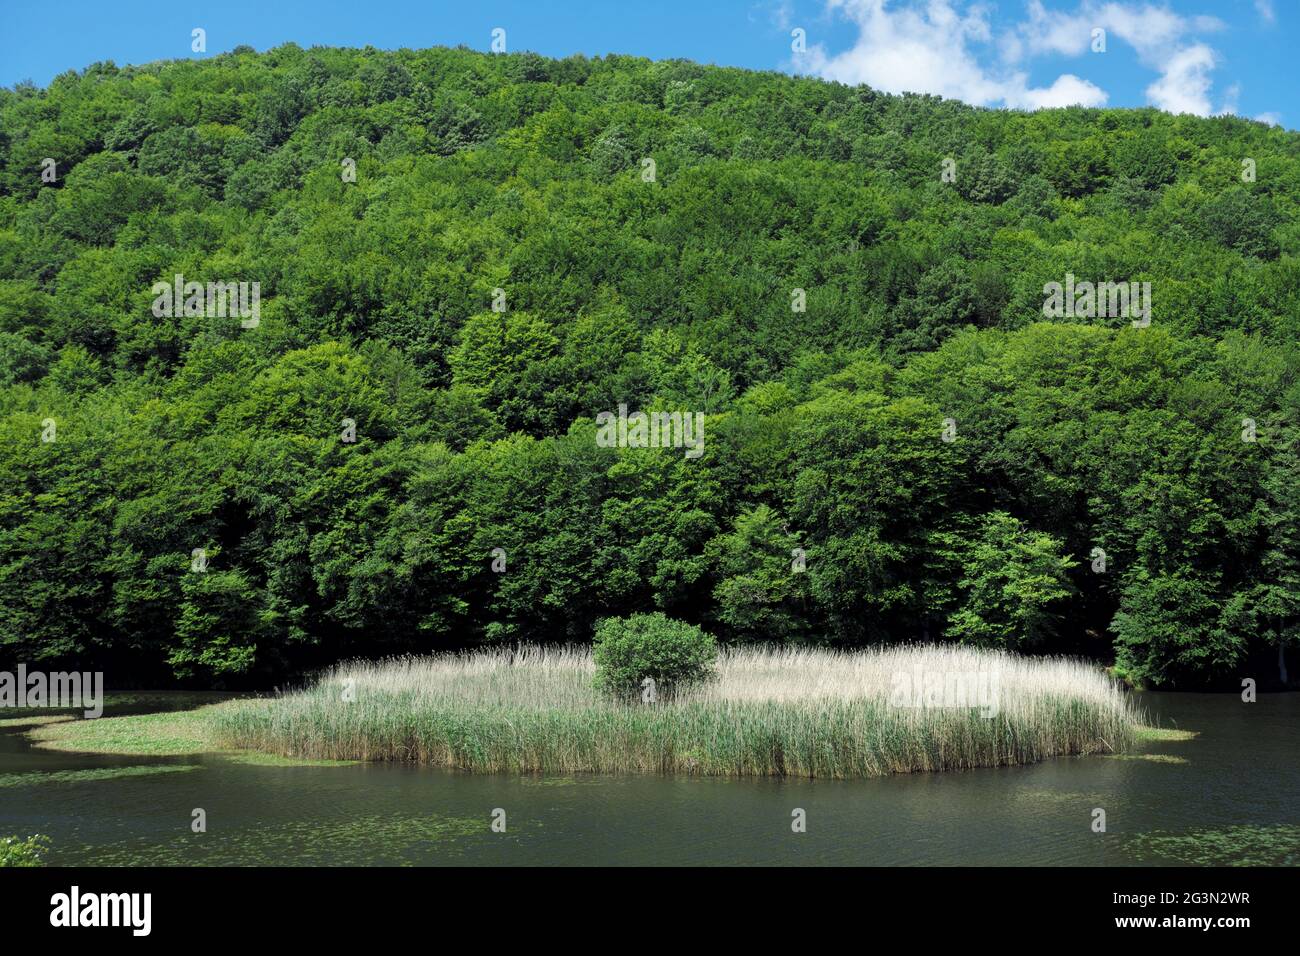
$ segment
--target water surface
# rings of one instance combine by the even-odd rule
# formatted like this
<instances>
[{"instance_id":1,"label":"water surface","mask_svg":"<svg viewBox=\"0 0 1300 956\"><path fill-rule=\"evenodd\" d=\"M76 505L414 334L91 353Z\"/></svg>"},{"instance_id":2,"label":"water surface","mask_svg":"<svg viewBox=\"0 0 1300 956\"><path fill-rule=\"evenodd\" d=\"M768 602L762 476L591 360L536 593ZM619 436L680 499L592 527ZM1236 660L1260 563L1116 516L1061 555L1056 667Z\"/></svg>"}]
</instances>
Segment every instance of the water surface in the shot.
<instances>
[{"instance_id":1,"label":"water surface","mask_svg":"<svg viewBox=\"0 0 1300 956\"><path fill-rule=\"evenodd\" d=\"M1141 704L1163 724L1200 732L1193 741L1146 743L1139 754L1182 758L1185 762L1095 757L1057 759L1033 766L845 781L633 776L481 776L413 766L365 765L326 767L257 766L220 756L152 758L65 754L34 749L13 729L0 729L0 835L43 832L53 840L48 862L57 865L385 865L662 864L1057 865L1300 864L1300 694L1269 695L1247 705L1236 695L1144 694ZM207 833L191 832L193 809L206 810ZM791 832L792 810L806 811L807 832ZM505 810L505 833L492 832L490 824L495 809ZM1091 829L1095 808L1106 810L1106 833Z\"/></svg>"}]
</instances>

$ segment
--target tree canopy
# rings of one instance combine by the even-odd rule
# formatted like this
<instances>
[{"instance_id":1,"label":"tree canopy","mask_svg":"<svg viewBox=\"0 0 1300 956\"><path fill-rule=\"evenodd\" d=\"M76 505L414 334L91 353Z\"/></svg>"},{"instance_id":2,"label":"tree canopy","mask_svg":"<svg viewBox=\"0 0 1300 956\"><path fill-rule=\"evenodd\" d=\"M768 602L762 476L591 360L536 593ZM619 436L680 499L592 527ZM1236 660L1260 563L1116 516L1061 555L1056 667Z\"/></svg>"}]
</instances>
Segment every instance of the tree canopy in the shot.
<instances>
[{"instance_id":1,"label":"tree canopy","mask_svg":"<svg viewBox=\"0 0 1300 956\"><path fill-rule=\"evenodd\" d=\"M294 45L134 67L103 63L0 94L0 658L99 665L117 682L264 683L343 656L425 651L497 640L588 640L599 619L661 611L730 640L835 643L937 640L1094 656L1151 685L1194 686L1230 679L1300 636L1300 135L1237 118L1075 108L1022 114L783 75L623 57L550 59L464 50L302 49ZM1045 319L1043 287L1071 276L1082 282L1151 284L1150 324L1119 314ZM700 414L703 452L598 444L596 416L620 410ZM258 283L257 317L156 305L155 283Z\"/></svg>"}]
</instances>

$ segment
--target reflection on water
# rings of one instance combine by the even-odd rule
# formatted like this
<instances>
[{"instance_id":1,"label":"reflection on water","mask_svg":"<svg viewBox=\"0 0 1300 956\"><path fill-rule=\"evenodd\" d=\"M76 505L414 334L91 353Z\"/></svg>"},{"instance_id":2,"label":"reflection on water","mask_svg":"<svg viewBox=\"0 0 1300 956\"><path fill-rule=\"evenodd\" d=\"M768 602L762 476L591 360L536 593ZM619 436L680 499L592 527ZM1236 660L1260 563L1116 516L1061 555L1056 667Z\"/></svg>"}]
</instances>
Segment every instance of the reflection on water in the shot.
<instances>
[{"instance_id":1,"label":"reflection on water","mask_svg":"<svg viewBox=\"0 0 1300 956\"><path fill-rule=\"evenodd\" d=\"M1300 861L1299 695L1270 695L1246 705L1235 695L1145 694L1142 703L1162 724L1199 732L1191 741L1145 743L1141 754L1177 756L1181 761L1095 757L1058 759L1040 765L858 781L829 781L577 776L559 777L476 776L426 768L382 765L264 766L225 757L147 758L72 755L32 750L12 727L0 728L0 835L44 832L52 838L51 864L463 865L540 864L1053 864L1084 865L1295 864ZM792 809L807 810L807 832L791 833ZM195 808L206 811L207 833L190 832ZM1107 833L1091 831L1095 808L1105 809ZM491 831L496 808L505 810L506 832Z\"/></svg>"}]
</instances>

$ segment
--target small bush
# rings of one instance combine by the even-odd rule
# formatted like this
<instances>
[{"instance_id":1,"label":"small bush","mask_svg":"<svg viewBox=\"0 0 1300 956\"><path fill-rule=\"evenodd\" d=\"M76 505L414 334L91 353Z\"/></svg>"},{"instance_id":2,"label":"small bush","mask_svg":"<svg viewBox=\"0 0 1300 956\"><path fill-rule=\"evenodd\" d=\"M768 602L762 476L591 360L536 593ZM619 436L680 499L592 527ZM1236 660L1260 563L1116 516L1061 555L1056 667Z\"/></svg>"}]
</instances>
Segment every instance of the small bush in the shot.
<instances>
[{"instance_id":1,"label":"small bush","mask_svg":"<svg viewBox=\"0 0 1300 956\"><path fill-rule=\"evenodd\" d=\"M42 858L48 850L50 838L37 834L25 839L14 837L0 837L0 867L37 867L43 865Z\"/></svg>"},{"instance_id":2,"label":"small bush","mask_svg":"<svg viewBox=\"0 0 1300 956\"><path fill-rule=\"evenodd\" d=\"M598 624L594 637L593 655L597 673L597 684L613 693L630 695L638 692L645 677L653 678L657 694L667 694L712 678L718 653L714 638L695 625L671 619L660 612L605 619Z\"/></svg>"}]
</instances>

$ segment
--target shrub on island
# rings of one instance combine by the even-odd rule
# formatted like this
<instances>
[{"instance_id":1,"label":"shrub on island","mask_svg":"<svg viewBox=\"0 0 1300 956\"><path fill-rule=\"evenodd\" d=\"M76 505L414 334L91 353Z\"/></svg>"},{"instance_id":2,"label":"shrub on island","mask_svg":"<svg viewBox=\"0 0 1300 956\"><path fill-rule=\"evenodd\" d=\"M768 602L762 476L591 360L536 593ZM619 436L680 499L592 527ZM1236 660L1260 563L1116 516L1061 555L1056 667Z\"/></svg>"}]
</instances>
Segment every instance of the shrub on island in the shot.
<instances>
[{"instance_id":1,"label":"shrub on island","mask_svg":"<svg viewBox=\"0 0 1300 956\"><path fill-rule=\"evenodd\" d=\"M662 694L669 695L714 678L718 651L714 638L697 626L667 617L662 612L603 619L597 626L593 642L593 656L596 667L596 685L617 696L632 696L640 692L652 699Z\"/></svg>"}]
</instances>

